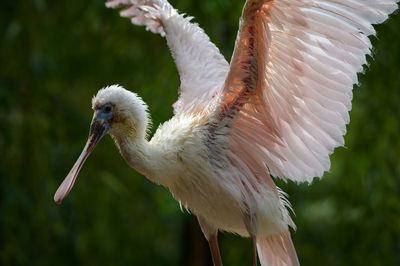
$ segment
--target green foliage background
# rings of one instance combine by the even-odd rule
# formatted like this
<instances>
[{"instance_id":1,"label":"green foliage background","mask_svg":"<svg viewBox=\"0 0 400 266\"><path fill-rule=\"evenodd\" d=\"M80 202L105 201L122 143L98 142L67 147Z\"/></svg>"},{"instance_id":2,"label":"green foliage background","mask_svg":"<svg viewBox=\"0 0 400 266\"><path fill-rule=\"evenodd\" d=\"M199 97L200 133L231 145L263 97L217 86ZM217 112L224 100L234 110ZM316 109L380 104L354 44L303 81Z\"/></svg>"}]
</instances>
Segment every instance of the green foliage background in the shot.
<instances>
[{"instance_id":1,"label":"green foliage background","mask_svg":"<svg viewBox=\"0 0 400 266\"><path fill-rule=\"evenodd\" d=\"M70 196L59 206L53 203L52 197L57 187L68 172L85 143L92 114L90 106L91 97L103 86L117 83L140 94L149 105L155 127L172 116L172 103L176 100L179 78L164 39L131 24L118 16L118 12L104 8L104 0L69 1L31 0L2 1L0 18L0 265L203 265L191 250L199 241L204 244L194 218L181 210L167 190L151 183L126 165L109 137L105 138L85 165ZM400 265L400 49L400 15L395 13L387 23L377 26L378 38L374 38L374 59L360 76L360 85L355 89L351 121L346 138L346 148L338 148L332 157L332 167L323 180L316 180L310 185L277 182L288 192L296 214L297 231L292 235L302 265ZM239 18L244 0L215 0L187 1L171 0L172 4L182 12L194 16L227 58L231 56ZM220 238L223 259L226 265L250 265L250 241L223 233Z\"/></svg>"}]
</instances>

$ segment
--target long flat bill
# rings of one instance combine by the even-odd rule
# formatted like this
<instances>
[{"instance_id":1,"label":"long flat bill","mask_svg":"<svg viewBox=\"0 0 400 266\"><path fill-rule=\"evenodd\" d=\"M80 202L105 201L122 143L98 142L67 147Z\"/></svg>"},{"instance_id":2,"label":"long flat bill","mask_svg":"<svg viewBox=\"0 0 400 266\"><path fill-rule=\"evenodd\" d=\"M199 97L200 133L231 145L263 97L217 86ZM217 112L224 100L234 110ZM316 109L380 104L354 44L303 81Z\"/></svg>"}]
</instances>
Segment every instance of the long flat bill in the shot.
<instances>
[{"instance_id":1,"label":"long flat bill","mask_svg":"<svg viewBox=\"0 0 400 266\"><path fill-rule=\"evenodd\" d=\"M62 201L68 194L72 188L78 175L81 168L88 157L102 137L106 134L110 126L109 123L100 122L95 116L91 124L88 140L81 154L76 162L62 183L57 190L54 196L54 201L59 205Z\"/></svg>"},{"instance_id":2,"label":"long flat bill","mask_svg":"<svg viewBox=\"0 0 400 266\"><path fill-rule=\"evenodd\" d=\"M79 157L74 165L62 183L57 190L54 196L54 200L57 204L61 204L62 200L66 197L72 188L78 175L81 168L93 149L95 145L91 145L90 141L88 141Z\"/></svg>"}]
</instances>

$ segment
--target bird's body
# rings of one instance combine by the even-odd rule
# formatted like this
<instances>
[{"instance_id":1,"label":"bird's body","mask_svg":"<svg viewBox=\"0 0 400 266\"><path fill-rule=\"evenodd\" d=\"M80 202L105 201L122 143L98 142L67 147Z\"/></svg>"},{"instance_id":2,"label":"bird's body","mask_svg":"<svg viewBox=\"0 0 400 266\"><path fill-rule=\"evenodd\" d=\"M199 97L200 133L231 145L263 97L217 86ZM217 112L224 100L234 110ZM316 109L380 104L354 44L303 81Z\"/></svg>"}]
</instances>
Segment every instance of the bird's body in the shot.
<instances>
[{"instance_id":1,"label":"bird's body","mask_svg":"<svg viewBox=\"0 0 400 266\"><path fill-rule=\"evenodd\" d=\"M174 106L175 116L160 126L150 141L147 136L150 121L146 104L135 94L115 85L101 89L93 99L92 103L95 114L92 122L89 139L82 154L56 193L55 201L60 202L69 192L82 165L98 141L107 133L111 134L127 163L152 181L167 187L179 202L197 216L203 232L209 242L215 265L222 265L216 240L218 231L229 231L252 239L253 265L256 265L256 246L262 265L299 265L288 228L295 227L289 214L290 206L285 196L274 183L271 176L276 176L286 180L305 182L321 176L330 168L329 156L337 146L341 146L349 119L348 112L351 108L352 88L357 81L357 75L366 61L365 55L370 53L371 43L367 36L375 33L371 24L383 22L397 7L396 0L247 0L243 11L234 53L229 65L201 28L175 10L166 0L111 0L106 4L110 7L128 7L120 14L132 19L133 23L146 26L149 30L165 35L181 77L180 97Z\"/></svg>"},{"instance_id":2,"label":"bird's body","mask_svg":"<svg viewBox=\"0 0 400 266\"><path fill-rule=\"evenodd\" d=\"M234 176L239 172L227 159L226 152L223 152L226 144L225 134L220 129L216 128L217 132L210 132L210 125L217 123L215 116L215 110L210 110L193 114L189 112L178 114L160 126L150 141L143 137L137 138L135 134L128 138L125 130L112 132L122 155L128 164L151 180L168 188L181 205L200 217L204 217L213 227L248 237L249 234L243 221L243 210L248 205L254 205L259 216L260 228L259 235L265 237L287 230L287 224L292 223L285 207L286 202L275 187L259 187L258 199L253 195L243 195L247 192L240 183L240 178ZM123 89L117 86L111 86L107 90L120 94ZM211 135L217 135L212 142L210 142ZM139 135L145 136L145 133Z\"/></svg>"},{"instance_id":3,"label":"bird's body","mask_svg":"<svg viewBox=\"0 0 400 266\"><path fill-rule=\"evenodd\" d=\"M274 192L267 187L260 187L259 199L244 200L252 195L243 195L248 191L244 190L239 178L234 175L239 170L234 168L223 153L214 153L215 150L223 151L225 141L223 137L215 140L212 147L208 147L209 128L210 118L201 117L184 117L183 125L173 119L159 129L151 143L162 146L169 152L174 151L172 160L167 163L174 163L172 167L180 172L173 173L172 178L173 182L165 184L170 190L174 196L181 204L199 217L203 217L217 229L233 232L243 236L250 236L243 221L243 211L247 205L255 205L258 211L260 222L269 226L260 226L259 234L266 236L278 233L287 228L287 222L283 218L282 212L286 212L284 205ZM169 134L166 138L171 139L164 147L164 134ZM163 176L160 176L160 183L162 183ZM182 134L186 137L181 138Z\"/></svg>"}]
</instances>

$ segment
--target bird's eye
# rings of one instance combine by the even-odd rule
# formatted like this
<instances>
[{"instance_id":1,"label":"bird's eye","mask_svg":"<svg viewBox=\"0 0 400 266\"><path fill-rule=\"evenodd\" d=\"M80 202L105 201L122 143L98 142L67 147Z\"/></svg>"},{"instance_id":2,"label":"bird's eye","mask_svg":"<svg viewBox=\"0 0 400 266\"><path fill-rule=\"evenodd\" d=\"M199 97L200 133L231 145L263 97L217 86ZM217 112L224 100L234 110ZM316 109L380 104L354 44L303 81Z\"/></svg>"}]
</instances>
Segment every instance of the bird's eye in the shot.
<instances>
[{"instance_id":1,"label":"bird's eye","mask_svg":"<svg viewBox=\"0 0 400 266\"><path fill-rule=\"evenodd\" d=\"M111 105L107 105L103 107L105 108L103 109L105 113L110 113L112 110L113 109Z\"/></svg>"}]
</instances>

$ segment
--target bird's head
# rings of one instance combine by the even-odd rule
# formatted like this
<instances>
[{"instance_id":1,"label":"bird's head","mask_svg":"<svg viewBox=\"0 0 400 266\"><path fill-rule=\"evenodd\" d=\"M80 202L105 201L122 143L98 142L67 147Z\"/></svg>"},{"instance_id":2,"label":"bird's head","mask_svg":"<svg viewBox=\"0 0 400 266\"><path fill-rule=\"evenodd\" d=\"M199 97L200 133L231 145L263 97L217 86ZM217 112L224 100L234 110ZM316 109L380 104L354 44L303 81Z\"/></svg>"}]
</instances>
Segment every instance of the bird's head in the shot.
<instances>
[{"instance_id":1,"label":"bird's head","mask_svg":"<svg viewBox=\"0 0 400 266\"><path fill-rule=\"evenodd\" d=\"M106 87L98 91L97 95L92 98L92 108L94 111L94 115L91 126L91 130L96 130L97 126L106 133L108 132L116 138L141 138L145 137L148 125L150 121L147 110L147 106L138 95L117 85Z\"/></svg>"},{"instance_id":2,"label":"bird's head","mask_svg":"<svg viewBox=\"0 0 400 266\"><path fill-rule=\"evenodd\" d=\"M53 200L57 203L61 203L62 199L65 198L71 189L81 168L88 157L102 137L108 133L112 135L118 143L130 138L145 138L148 125L150 122L147 110L147 106L140 97L118 85L113 85L102 89L98 91L97 95L93 97L92 106L94 113L90 128L88 140L80 156L65 179L56 192Z\"/></svg>"}]
</instances>

